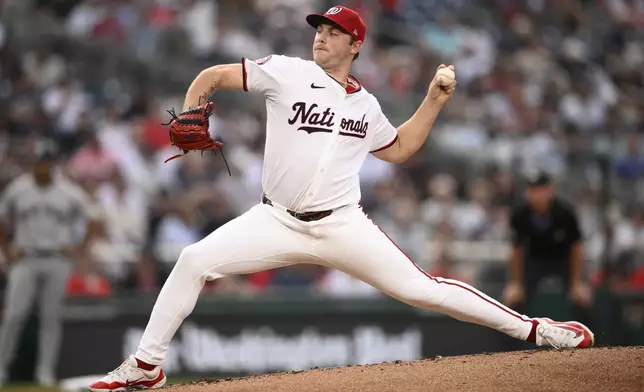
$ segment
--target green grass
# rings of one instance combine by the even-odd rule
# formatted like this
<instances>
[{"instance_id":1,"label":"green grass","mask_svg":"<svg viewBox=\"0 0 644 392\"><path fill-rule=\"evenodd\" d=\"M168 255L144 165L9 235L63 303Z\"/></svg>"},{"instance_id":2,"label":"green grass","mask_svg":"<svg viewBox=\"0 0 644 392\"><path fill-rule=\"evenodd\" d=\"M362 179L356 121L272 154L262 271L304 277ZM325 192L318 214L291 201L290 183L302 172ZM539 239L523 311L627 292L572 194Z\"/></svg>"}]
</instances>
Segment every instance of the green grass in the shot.
<instances>
[{"instance_id":1,"label":"green grass","mask_svg":"<svg viewBox=\"0 0 644 392\"><path fill-rule=\"evenodd\" d=\"M0 390L2 392L59 392L59 389L55 387L53 388L46 388L42 387L35 383L25 382L18 382L16 383L10 383L4 386ZM197 379L185 378L169 378L167 384L168 385L186 383Z\"/></svg>"}]
</instances>

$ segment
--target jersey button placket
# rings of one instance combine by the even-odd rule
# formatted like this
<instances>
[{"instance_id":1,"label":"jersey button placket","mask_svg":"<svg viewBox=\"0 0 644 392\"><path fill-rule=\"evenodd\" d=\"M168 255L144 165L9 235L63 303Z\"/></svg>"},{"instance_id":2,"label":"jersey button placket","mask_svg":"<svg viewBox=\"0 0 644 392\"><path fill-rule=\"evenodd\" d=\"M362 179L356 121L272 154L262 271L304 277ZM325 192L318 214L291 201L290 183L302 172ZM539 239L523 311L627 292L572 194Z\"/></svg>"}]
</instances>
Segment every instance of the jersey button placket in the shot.
<instances>
[{"instance_id":1,"label":"jersey button placket","mask_svg":"<svg viewBox=\"0 0 644 392\"><path fill-rule=\"evenodd\" d=\"M340 98L343 104L338 109L335 119L335 124L331 135L331 139L327 145L326 149L320 160L318 167L318 174L323 174L325 172L334 150L334 145L339 135L339 132L347 95L343 89ZM308 194L309 198L318 193L319 189L323 182L323 178L319 177L314 179Z\"/></svg>"}]
</instances>

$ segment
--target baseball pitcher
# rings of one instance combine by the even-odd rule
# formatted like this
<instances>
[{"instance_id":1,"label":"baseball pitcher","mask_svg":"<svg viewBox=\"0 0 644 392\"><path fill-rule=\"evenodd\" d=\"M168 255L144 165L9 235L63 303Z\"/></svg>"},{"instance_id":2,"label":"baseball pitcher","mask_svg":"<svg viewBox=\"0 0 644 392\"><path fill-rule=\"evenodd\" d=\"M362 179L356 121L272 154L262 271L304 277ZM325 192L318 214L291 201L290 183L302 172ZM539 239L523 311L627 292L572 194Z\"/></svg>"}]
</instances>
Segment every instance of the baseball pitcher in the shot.
<instances>
[{"instance_id":1,"label":"baseball pitcher","mask_svg":"<svg viewBox=\"0 0 644 392\"><path fill-rule=\"evenodd\" d=\"M129 388L156 388L164 385L166 378L161 368L172 338L185 318L191 313L205 282L234 274L245 274L305 262L339 269L410 305L443 313L462 321L479 324L540 346L569 347L591 347L595 341L592 332L579 322L557 322L547 319L534 319L515 312L472 287L461 282L428 275L403 253L361 209L358 173L368 153L388 162L401 163L410 158L423 144L441 108L452 96L456 82L453 67L441 65L430 83L425 99L412 117L397 128L391 125L377 101L349 71L365 39L366 26L356 11L337 5L323 14L310 14L305 20L316 29L312 48L313 62L274 54L255 61L243 59L240 64L219 65L203 70L193 81L186 94L183 113L174 116L170 126L170 139L183 152L221 149L221 143L213 141L208 133L208 119L215 105L205 101L215 89L233 89L264 94L267 109L266 138L262 183L264 192L258 204L198 242L185 248L160 293L137 351L114 371L89 386L92 391L114 391Z\"/></svg>"},{"instance_id":2,"label":"baseball pitcher","mask_svg":"<svg viewBox=\"0 0 644 392\"><path fill-rule=\"evenodd\" d=\"M55 174L53 170L54 158L51 152L44 152L33 166L32 170L11 182L0 197L0 247L7 262L8 284L4 294L3 320L0 329L0 385L6 382L8 367L15 357L16 348L26 319L36 298L39 302L40 319L39 342L35 379L42 385L49 386L55 385L55 375L62 332L62 315L67 278L73 269L72 258L81 261L86 260L82 253L96 231L93 219L96 214L87 196L81 188ZM84 238L78 247L77 234L79 223L88 223ZM13 241L9 243L5 234L8 228L13 230Z\"/></svg>"}]
</instances>

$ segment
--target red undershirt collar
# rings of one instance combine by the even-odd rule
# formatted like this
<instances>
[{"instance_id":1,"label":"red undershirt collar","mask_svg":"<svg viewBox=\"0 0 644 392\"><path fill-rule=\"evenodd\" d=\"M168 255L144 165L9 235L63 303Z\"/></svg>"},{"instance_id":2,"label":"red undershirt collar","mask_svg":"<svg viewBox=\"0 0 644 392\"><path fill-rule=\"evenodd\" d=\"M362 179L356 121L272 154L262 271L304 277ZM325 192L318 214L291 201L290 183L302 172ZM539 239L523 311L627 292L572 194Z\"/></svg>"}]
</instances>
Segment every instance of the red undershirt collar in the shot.
<instances>
[{"instance_id":1,"label":"red undershirt collar","mask_svg":"<svg viewBox=\"0 0 644 392\"><path fill-rule=\"evenodd\" d=\"M344 85L343 88L346 90L347 94L351 94L357 92L361 90L361 83L358 78L350 74L348 76L346 88ZM327 73L327 75L337 83L341 85L342 86L342 84L333 77Z\"/></svg>"}]
</instances>

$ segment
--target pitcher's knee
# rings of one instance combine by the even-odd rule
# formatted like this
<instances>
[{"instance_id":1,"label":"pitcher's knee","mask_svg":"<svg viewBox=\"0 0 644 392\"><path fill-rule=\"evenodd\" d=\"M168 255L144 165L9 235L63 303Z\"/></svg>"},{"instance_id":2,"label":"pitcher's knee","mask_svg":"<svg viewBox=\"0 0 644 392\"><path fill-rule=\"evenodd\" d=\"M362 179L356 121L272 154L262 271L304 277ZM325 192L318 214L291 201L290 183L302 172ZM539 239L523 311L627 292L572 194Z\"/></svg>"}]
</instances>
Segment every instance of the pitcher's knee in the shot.
<instances>
[{"instance_id":1,"label":"pitcher's knee","mask_svg":"<svg viewBox=\"0 0 644 392\"><path fill-rule=\"evenodd\" d=\"M204 251L204 248L199 242L185 247L182 251L176 264L173 269L173 273L189 274L191 278L200 278L204 280L211 280L220 277L216 272L216 268L221 262L213 252Z\"/></svg>"},{"instance_id":2,"label":"pitcher's knee","mask_svg":"<svg viewBox=\"0 0 644 392\"><path fill-rule=\"evenodd\" d=\"M181 269L181 270L197 272L203 269L204 259L203 261L204 256L199 247L198 244L194 244L186 246L182 251L180 255L175 266L175 269Z\"/></svg>"}]
</instances>

